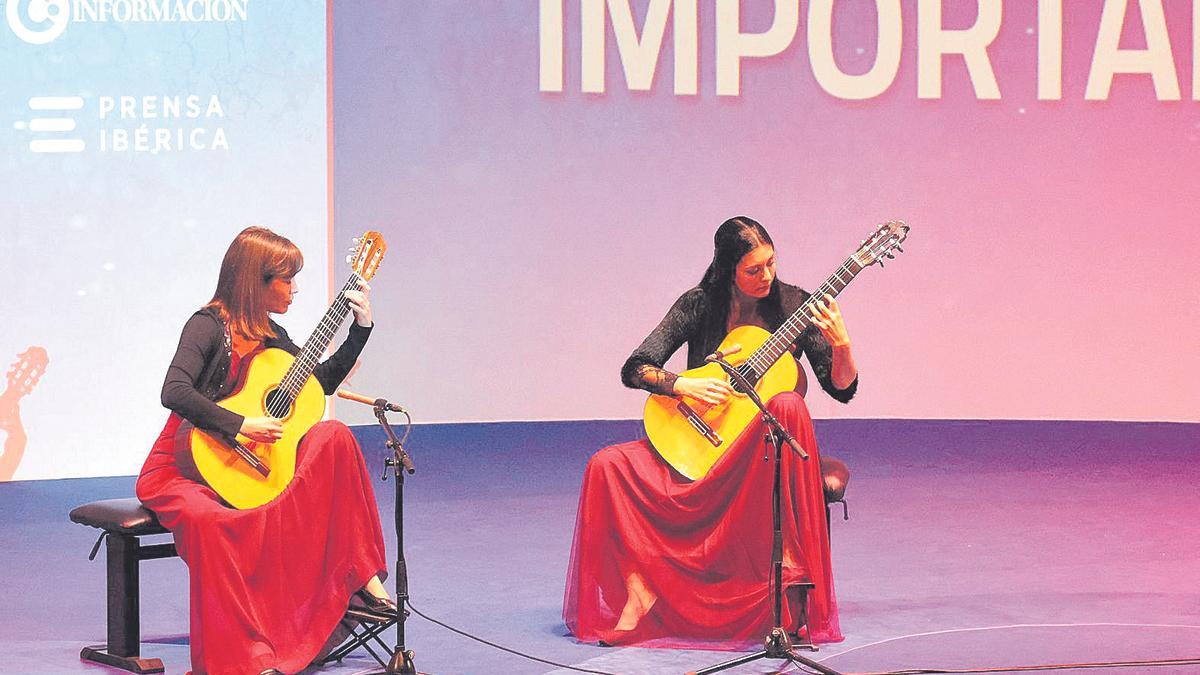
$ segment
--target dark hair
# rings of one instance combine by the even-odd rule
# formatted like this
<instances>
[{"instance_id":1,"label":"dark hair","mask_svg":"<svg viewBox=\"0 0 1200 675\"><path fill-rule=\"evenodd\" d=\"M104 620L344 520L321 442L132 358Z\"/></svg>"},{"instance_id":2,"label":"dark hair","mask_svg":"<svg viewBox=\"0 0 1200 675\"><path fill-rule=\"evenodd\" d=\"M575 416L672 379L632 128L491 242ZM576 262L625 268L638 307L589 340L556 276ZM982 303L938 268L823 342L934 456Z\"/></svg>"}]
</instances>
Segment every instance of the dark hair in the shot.
<instances>
[{"instance_id":1,"label":"dark hair","mask_svg":"<svg viewBox=\"0 0 1200 675\"><path fill-rule=\"evenodd\" d=\"M723 222L714 235L714 256L700 283L705 295L709 310L705 315L704 327L706 336L716 336L718 342L726 334L728 317L737 265L745 255L761 244L774 245L770 236L761 224L746 216L736 216ZM777 325L783 318L778 277L776 278L768 295L758 301L759 313L769 325Z\"/></svg>"},{"instance_id":2,"label":"dark hair","mask_svg":"<svg viewBox=\"0 0 1200 675\"><path fill-rule=\"evenodd\" d=\"M248 227L238 234L228 248L221 266L216 290L212 299L206 306L217 310L234 331L246 338L255 340L275 336L270 324L265 302L265 292L274 278L291 278L304 266L301 251L289 240L263 227Z\"/></svg>"}]
</instances>

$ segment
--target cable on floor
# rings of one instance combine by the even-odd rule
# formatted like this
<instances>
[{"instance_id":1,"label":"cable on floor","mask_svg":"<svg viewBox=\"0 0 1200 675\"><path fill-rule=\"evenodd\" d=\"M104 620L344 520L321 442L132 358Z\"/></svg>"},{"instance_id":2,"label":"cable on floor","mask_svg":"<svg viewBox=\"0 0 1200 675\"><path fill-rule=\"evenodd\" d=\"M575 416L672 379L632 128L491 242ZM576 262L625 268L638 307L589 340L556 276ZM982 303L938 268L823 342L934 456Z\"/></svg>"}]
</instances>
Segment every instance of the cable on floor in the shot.
<instances>
[{"instance_id":1,"label":"cable on floor","mask_svg":"<svg viewBox=\"0 0 1200 675\"><path fill-rule=\"evenodd\" d=\"M615 675L605 671L593 670L565 664L524 653L484 639L450 625L425 614L413 605L410 598L406 603L413 613L428 621L460 635L497 649L510 653L523 658L561 668L579 672L590 673L597 675Z\"/></svg>"}]
</instances>

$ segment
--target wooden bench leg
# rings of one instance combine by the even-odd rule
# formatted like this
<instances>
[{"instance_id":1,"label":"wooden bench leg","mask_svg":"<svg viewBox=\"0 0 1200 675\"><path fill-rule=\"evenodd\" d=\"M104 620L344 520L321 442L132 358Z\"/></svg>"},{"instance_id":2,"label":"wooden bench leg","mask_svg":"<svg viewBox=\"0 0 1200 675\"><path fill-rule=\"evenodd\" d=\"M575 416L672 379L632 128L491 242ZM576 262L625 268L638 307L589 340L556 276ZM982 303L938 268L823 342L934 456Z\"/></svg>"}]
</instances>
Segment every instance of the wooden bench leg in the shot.
<instances>
[{"instance_id":1,"label":"wooden bench leg","mask_svg":"<svg viewBox=\"0 0 1200 675\"><path fill-rule=\"evenodd\" d=\"M155 658L144 659L140 657L139 588L139 563L142 558L139 538L110 532L107 538L106 560L107 570L107 649L85 647L81 652L82 659L112 666L135 673L160 673L164 671L162 660Z\"/></svg>"},{"instance_id":2,"label":"wooden bench leg","mask_svg":"<svg viewBox=\"0 0 1200 675\"><path fill-rule=\"evenodd\" d=\"M164 668L161 660L157 658L120 657L109 654L104 649L95 647L86 647L81 650L80 658L84 660L105 665L140 674L151 674L164 672Z\"/></svg>"}]
</instances>

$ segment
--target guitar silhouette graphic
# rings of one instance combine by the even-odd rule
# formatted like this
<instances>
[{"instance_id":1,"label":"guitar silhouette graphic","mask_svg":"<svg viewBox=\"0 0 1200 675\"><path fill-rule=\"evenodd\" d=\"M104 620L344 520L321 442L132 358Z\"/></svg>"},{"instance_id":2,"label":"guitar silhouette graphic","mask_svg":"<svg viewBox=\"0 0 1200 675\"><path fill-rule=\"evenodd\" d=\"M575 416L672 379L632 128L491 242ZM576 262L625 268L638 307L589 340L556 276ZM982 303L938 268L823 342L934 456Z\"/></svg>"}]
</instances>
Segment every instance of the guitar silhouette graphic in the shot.
<instances>
[{"instance_id":1,"label":"guitar silhouette graphic","mask_svg":"<svg viewBox=\"0 0 1200 675\"><path fill-rule=\"evenodd\" d=\"M8 371L6 389L0 396L0 430L5 432L6 436L0 461L0 481L10 481L24 455L27 439L20 417L19 401L30 393L43 374L49 361L46 350L38 346L32 346L19 355L17 360Z\"/></svg>"}]
</instances>

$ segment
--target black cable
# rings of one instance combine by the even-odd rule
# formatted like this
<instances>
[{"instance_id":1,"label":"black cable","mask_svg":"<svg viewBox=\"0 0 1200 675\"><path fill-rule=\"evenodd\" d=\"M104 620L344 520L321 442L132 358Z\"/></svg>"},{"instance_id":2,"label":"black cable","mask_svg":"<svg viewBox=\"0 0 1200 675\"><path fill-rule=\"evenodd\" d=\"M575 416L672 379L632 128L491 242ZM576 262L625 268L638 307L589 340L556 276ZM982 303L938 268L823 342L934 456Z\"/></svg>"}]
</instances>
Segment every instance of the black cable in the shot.
<instances>
[{"instance_id":1,"label":"black cable","mask_svg":"<svg viewBox=\"0 0 1200 675\"><path fill-rule=\"evenodd\" d=\"M615 675L605 671L593 670L581 668L530 655L498 644L476 636L433 618L423 613L413 605L410 597L404 602L414 613L428 621L460 635L497 649L534 661L565 669L597 675ZM403 437L400 442L402 448L412 429L412 420L407 411L402 411L407 419L407 423Z\"/></svg>"},{"instance_id":2,"label":"black cable","mask_svg":"<svg viewBox=\"0 0 1200 675\"><path fill-rule=\"evenodd\" d=\"M903 675L948 674L953 675L977 673L994 673L1081 669L1138 667L1145 666L1156 667L1190 665L1200 665L1200 657L1192 658L1149 660L1029 665L1001 667L953 669L945 668L917 668L887 671L853 672L846 675ZM570 670L598 675L614 675L608 672L581 668L530 655L483 639L424 614L413 605L410 598L406 603L413 612L424 619L455 633L489 646L527 659ZM801 666L796 667L802 672L811 672Z\"/></svg>"},{"instance_id":3,"label":"black cable","mask_svg":"<svg viewBox=\"0 0 1200 675\"><path fill-rule=\"evenodd\" d=\"M407 410L402 409L401 411L406 418L406 428L400 442L401 448L407 442L413 426L412 418Z\"/></svg>"},{"instance_id":4,"label":"black cable","mask_svg":"<svg viewBox=\"0 0 1200 675\"><path fill-rule=\"evenodd\" d=\"M415 607L410 599L405 602L412 612L428 621L460 635L497 649L534 661L570 670L598 675L615 675L606 671L592 670L573 666L530 655L489 641L444 623L423 613Z\"/></svg>"}]
</instances>

